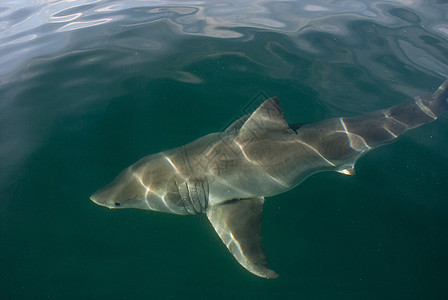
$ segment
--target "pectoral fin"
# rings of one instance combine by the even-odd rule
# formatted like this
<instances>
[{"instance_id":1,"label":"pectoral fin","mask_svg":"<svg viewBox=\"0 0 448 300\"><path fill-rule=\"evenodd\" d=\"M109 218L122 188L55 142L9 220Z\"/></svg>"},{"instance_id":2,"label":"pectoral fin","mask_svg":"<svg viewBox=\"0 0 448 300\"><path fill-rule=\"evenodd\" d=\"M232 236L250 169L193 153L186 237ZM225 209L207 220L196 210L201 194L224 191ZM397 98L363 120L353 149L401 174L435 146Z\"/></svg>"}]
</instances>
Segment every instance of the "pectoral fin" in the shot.
<instances>
[{"instance_id":1,"label":"pectoral fin","mask_svg":"<svg viewBox=\"0 0 448 300\"><path fill-rule=\"evenodd\" d=\"M239 263L250 272L258 276L266 278L277 278L278 274L266 267L267 263L267 259L262 247L262 238L261 229L264 198L250 198L248 199L235 199L221 204L208 207L207 212L208 218L221 239L226 246Z\"/></svg>"}]
</instances>

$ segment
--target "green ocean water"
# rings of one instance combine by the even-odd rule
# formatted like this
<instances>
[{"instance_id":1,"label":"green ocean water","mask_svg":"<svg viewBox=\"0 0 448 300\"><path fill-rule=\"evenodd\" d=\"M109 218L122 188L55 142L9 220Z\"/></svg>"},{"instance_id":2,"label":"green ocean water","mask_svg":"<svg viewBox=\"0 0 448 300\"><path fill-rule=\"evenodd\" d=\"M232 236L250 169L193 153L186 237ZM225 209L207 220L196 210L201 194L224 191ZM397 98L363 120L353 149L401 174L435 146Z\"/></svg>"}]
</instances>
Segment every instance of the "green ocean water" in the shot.
<instances>
[{"instance_id":1,"label":"green ocean water","mask_svg":"<svg viewBox=\"0 0 448 300\"><path fill-rule=\"evenodd\" d=\"M223 130L233 121L254 109L264 97L278 95L289 123L307 123L338 116L350 116L391 106L414 96L432 93L448 74L448 38L443 28L445 3L404 7L389 3L366 2L358 14L360 2L321 3L321 13L297 5L264 3L265 12L252 2L254 14L241 10L235 20L231 4L220 6L145 3L113 1L80 1L78 5L60 2L18 6L7 1L0 8L2 15L0 93L0 299L187 299L191 298L298 299L445 299L448 295L448 206L447 195L448 159L448 114L423 127L411 131L396 142L373 151L358 161L356 177L327 172L314 175L292 191L266 199L263 214L264 248L272 269L279 273L280 279L268 280L251 275L234 260L204 216L180 216L140 210L109 210L88 200L92 193L113 179L120 171L145 155L176 147L209 133ZM53 8L54 12L45 22L28 23ZM310 23L302 23L308 12Z\"/></svg>"}]
</instances>

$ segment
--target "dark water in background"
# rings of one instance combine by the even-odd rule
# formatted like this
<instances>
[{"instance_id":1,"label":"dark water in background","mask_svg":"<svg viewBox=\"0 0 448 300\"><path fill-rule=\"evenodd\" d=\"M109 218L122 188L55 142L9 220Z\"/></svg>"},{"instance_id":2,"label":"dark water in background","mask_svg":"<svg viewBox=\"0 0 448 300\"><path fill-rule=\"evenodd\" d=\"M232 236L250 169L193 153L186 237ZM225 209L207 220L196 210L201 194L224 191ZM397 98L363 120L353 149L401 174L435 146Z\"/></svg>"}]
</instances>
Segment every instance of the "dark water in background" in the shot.
<instances>
[{"instance_id":1,"label":"dark water in background","mask_svg":"<svg viewBox=\"0 0 448 300\"><path fill-rule=\"evenodd\" d=\"M232 2L68 1L7 1L0 2L0 299L120 299L217 297L331 299L446 299L448 292L448 202L447 195L448 159L448 113L433 123L412 131L395 143L369 153L357 163L357 177L325 172L314 176L290 192L266 200L263 219L264 247L272 268L281 275L277 280L260 279L243 270L228 252L204 216L179 216L136 210L111 211L93 204L88 196L140 157L183 144L211 132L220 130L251 107L253 99L261 93L279 96L289 122L309 122L331 117L352 115L397 104L409 97L433 92L448 74L448 6L440 1L236 1Z\"/></svg>"}]
</instances>

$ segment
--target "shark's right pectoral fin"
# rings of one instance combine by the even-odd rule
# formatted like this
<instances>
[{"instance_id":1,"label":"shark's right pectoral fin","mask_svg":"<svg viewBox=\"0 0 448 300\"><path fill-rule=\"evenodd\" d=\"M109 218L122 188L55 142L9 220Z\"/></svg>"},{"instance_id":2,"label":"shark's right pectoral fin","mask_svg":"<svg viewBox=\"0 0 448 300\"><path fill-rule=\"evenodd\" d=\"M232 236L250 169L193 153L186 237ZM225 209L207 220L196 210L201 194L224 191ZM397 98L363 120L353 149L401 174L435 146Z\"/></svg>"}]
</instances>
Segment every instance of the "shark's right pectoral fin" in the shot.
<instances>
[{"instance_id":1,"label":"shark's right pectoral fin","mask_svg":"<svg viewBox=\"0 0 448 300\"><path fill-rule=\"evenodd\" d=\"M258 276L266 278L277 278L278 274L266 267L267 263L267 259L262 247L262 238L261 229L264 198L251 198L247 199L239 199L231 200L221 204L208 207L207 212L208 218L221 239L226 246L239 263L250 272Z\"/></svg>"}]
</instances>

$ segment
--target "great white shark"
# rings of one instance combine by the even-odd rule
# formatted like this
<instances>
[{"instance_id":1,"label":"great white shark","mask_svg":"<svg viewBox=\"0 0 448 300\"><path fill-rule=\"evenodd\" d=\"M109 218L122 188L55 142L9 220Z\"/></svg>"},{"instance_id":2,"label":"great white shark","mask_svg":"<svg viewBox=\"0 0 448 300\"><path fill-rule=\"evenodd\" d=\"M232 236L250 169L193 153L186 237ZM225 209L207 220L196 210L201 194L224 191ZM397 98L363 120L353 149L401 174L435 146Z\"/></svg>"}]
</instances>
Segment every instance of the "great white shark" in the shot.
<instances>
[{"instance_id":1,"label":"great white shark","mask_svg":"<svg viewBox=\"0 0 448 300\"><path fill-rule=\"evenodd\" d=\"M205 213L216 232L238 262L251 273L264 278L275 278L279 275L267 267L267 259L262 247L261 225L263 204L266 197L277 195L295 187L312 174L324 171L334 171L353 176L356 161L370 150L392 142L407 131L434 120L447 109L448 83L447 79L432 95L417 97L389 108L353 117L340 117L309 124L287 124L279 100L275 97L266 100L251 114L244 116L232 124L224 131L207 135L183 146L144 157L123 171L108 185L93 194L90 199L97 204L110 208L135 208L183 215Z\"/></svg>"}]
</instances>

